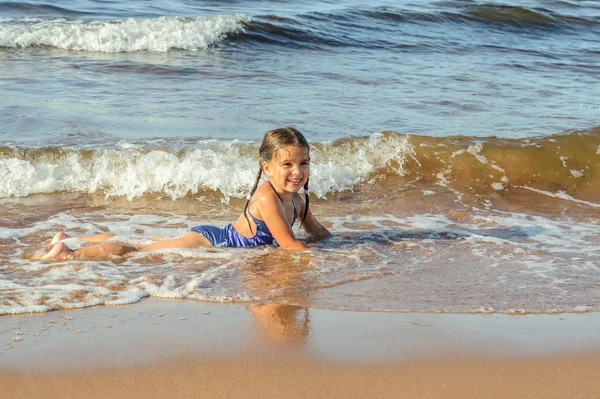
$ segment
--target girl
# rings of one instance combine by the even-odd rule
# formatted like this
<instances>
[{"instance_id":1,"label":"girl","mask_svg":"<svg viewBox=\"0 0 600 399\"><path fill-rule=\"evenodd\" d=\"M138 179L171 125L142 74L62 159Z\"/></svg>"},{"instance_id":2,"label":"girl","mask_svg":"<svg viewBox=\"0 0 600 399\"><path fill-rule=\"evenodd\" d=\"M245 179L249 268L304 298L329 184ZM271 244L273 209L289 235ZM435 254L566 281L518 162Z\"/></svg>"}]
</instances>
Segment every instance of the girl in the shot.
<instances>
[{"instance_id":1,"label":"girl","mask_svg":"<svg viewBox=\"0 0 600 399\"><path fill-rule=\"evenodd\" d=\"M304 136L294 128L289 127L271 130L266 132L259 150L259 169L255 182L242 213L237 221L222 228L205 225L197 226L190 229L179 238L156 242L135 248L114 243L102 243L115 235L110 234L82 237L83 240L100 244L72 251L61 240L67 237L64 233L57 233L52 241L54 248L40 259L60 259L70 254L83 258L102 258L111 255L123 255L133 251L148 251L166 248L193 248L215 246L240 247L252 247L264 245L278 245L284 249L297 250L308 249L307 244L295 238L292 228L297 218L307 232L315 236L329 236L330 232L316 220L310 211L309 206L308 186L310 171L309 145ZM259 186L263 173L270 179ZM298 192L304 188L304 199Z\"/></svg>"}]
</instances>

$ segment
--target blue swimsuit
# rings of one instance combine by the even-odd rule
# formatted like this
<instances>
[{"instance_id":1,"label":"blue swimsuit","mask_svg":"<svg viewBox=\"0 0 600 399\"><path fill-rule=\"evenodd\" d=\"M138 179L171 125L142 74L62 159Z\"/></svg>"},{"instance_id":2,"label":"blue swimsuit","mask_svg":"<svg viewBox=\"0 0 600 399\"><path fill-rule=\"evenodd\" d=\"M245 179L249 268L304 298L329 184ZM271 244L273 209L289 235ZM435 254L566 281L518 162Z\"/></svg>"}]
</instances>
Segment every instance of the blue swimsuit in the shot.
<instances>
[{"instance_id":1,"label":"blue swimsuit","mask_svg":"<svg viewBox=\"0 0 600 399\"><path fill-rule=\"evenodd\" d=\"M246 237L239 233L234 229L232 223L220 228L209 225L204 225L196 226L187 230L189 232L193 232L198 233L205 237L214 246L237 247L255 247L265 245L272 245L279 246L272 235L265 222L254 217L248 207L248 214L252 219L256 226L256 232L254 236L250 238ZM297 213L295 205L292 198L292 204L294 208L294 218L291 225L292 227L297 217ZM283 201L272 185L271 186L281 201Z\"/></svg>"}]
</instances>

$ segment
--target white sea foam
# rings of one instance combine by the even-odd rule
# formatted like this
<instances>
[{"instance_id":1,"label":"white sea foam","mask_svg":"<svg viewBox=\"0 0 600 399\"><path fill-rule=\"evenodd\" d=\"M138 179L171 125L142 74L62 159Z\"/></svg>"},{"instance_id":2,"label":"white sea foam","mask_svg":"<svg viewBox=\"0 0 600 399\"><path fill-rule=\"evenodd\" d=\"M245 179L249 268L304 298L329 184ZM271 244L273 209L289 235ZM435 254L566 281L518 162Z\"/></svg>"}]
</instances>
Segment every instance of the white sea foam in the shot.
<instances>
[{"instance_id":1,"label":"white sea foam","mask_svg":"<svg viewBox=\"0 0 600 399\"><path fill-rule=\"evenodd\" d=\"M502 173L501 181L505 183L509 182L509 180L504 169L494 163L490 163L486 156L481 154L483 147L482 143L478 142L468 147L467 152L471 154L481 163L487 165L496 170ZM499 191L504 190L504 183L496 182L491 185L494 190ZM463 150L452 153L451 158L464 152Z\"/></svg>"},{"instance_id":2,"label":"white sea foam","mask_svg":"<svg viewBox=\"0 0 600 399\"><path fill-rule=\"evenodd\" d=\"M138 302L145 297L149 295L137 287L129 287L126 291L121 293L116 299L108 300L104 304L111 306L116 306L130 304Z\"/></svg>"},{"instance_id":3,"label":"white sea foam","mask_svg":"<svg viewBox=\"0 0 600 399\"><path fill-rule=\"evenodd\" d=\"M118 262L73 260L60 262L31 261L16 254L0 266L0 314L15 314L102 305L119 305L133 303L146 297L200 300L218 302L243 301L263 301L285 297L288 292L310 292L315 307L358 308L397 310L524 314L560 308L570 312L593 311L598 273L598 255L593 242L597 242L597 228L595 224L516 213L471 209L462 215L424 214L411 216L379 215L352 215L326 218L334 235L308 253L282 255L275 249L182 249L133 254ZM189 219L180 216L104 214L100 219L94 215L76 216L70 213L64 213L30 227L40 234L44 228L54 232L59 226L89 234L99 230L121 230L120 240L139 239L131 234L174 236L180 233L181 227L160 227L166 225L189 224ZM10 235L18 241L25 232ZM357 226L370 226L368 230L358 230ZM283 267L270 269L281 263Z\"/></svg>"},{"instance_id":4,"label":"white sea foam","mask_svg":"<svg viewBox=\"0 0 600 399\"><path fill-rule=\"evenodd\" d=\"M593 310L591 306L585 305L577 305L573 310L573 312L579 313L583 313L592 311Z\"/></svg>"},{"instance_id":5,"label":"white sea foam","mask_svg":"<svg viewBox=\"0 0 600 399\"><path fill-rule=\"evenodd\" d=\"M570 170L571 175L577 178L580 178L584 176L584 174L583 172L578 170L572 170L574 169Z\"/></svg>"},{"instance_id":6,"label":"white sea foam","mask_svg":"<svg viewBox=\"0 0 600 399\"><path fill-rule=\"evenodd\" d=\"M467 152L471 154L480 162L484 164L488 164L488 161L486 157L479 153L483 150L483 145L479 142L476 143L468 147Z\"/></svg>"},{"instance_id":7,"label":"white sea foam","mask_svg":"<svg viewBox=\"0 0 600 399\"><path fill-rule=\"evenodd\" d=\"M10 264L0 266L0 272L5 271L10 273L0 273L0 314L12 314L44 312L56 309L74 309L100 305L122 305L136 302L145 297L180 299L184 298L221 301L242 300L249 297L246 293L234 291L224 295L222 286L238 268L238 264L249 256L262 253L259 249L251 253L233 250L225 251L214 249L177 249L158 251L152 256L162 256L164 265L154 266L137 262L148 256L147 252L134 253L124 264L116 264L110 261L86 262L78 259L51 263L18 258L11 259ZM142 239L125 235L142 229L147 236L176 236L182 228L159 227L168 224L189 224L190 220L177 216L133 215L114 214L107 217L100 223L105 230L109 226L112 231L120 231L123 235L115 237L109 241L134 242ZM98 232L98 223L92 215L89 220L78 219L69 213L56 215L48 221L39 221L30 231L50 230L55 232L60 227L68 232L73 227L87 235ZM76 247L86 243L75 237L62 240L69 245ZM17 240L29 232L15 229L9 235ZM15 271L21 276L29 276L24 280L20 280Z\"/></svg>"},{"instance_id":8,"label":"white sea foam","mask_svg":"<svg viewBox=\"0 0 600 399\"><path fill-rule=\"evenodd\" d=\"M130 200L145 194L156 193L176 199L205 190L220 191L226 201L231 197L245 198L254 180L257 169L256 148L252 145L235 141L218 143L207 141L198 144L198 148L182 150L148 150L120 145L120 149L109 149L94 152L91 157L77 151L64 152L60 157L42 157L34 160L25 160L17 158L0 158L0 170L4 170L3 183L0 187L0 197L23 197L33 194L65 191L86 192L90 193L103 192L108 196L125 196ZM381 168L387 168L401 175L406 173L403 166L407 158L414 157L414 149L407 136L387 136L376 134L370 138L347 145L321 144L312 148L311 191L319 197L324 197L329 193L351 189L356 185L367 180L369 175Z\"/></svg>"},{"instance_id":9,"label":"white sea foam","mask_svg":"<svg viewBox=\"0 0 600 399\"><path fill-rule=\"evenodd\" d=\"M220 42L229 34L243 32L245 24L251 21L247 16L238 14L204 17L186 17L166 16L153 19L147 18L133 18L117 21L91 21L56 19L51 20L30 18L26 19L0 21L0 47L12 47L17 48L47 46L70 50L102 52L108 53L145 51L158 52L166 52L172 49L195 51L205 49Z\"/></svg>"},{"instance_id":10,"label":"white sea foam","mask_svg":"<svg viewBox=\"0 0 600 399\"><path fill-rule=\"evenodd\" d=\"M484 305L474 312L479 313L490 314L495 312L495 310L492 306L488 305Z\"/></svg>"},{"instance_id":11,"label":"white sea foam","mask_svg":"<svg viewBox=\"0 0 600 399\"><path fill-rule=\"evenodd\" d=\"M551 197L558 198L565 200L570 201L581 204L596 208L600 208L600 204L582 200L577 199L563 192L554 193L526 186L514 186L520 188L521 188Z\"/></svg>"},{"instance_id":12,"label":"white sea foam","mask_svg":"<svg viewBox=\"0 0 600 399\"><path fill-rule=\"evenodd\" d=\"M415 154L414 146L411 144L409 136L374 134L366 141L361 140L342 145L324 144L312 149L311 156L311 178L311 191L319 197L323 197L329 193L351 189L356 185L365 181L370 174L381 168L388 168L402 176L407 173L403 167L408 158L418 163Z\"/></svg>"},{"instance_id":13,"label":"white sea foam","mask_svg":"<svg viewBox=\"0 0 600 399\"><path fill-rule=\"evenodd\" d=\"M51 306L37 305L33 305L11 306L4 306L0 305L0 315L10 315L36 313L44 313L53 310Z\"/></svg>"}]
</instances>

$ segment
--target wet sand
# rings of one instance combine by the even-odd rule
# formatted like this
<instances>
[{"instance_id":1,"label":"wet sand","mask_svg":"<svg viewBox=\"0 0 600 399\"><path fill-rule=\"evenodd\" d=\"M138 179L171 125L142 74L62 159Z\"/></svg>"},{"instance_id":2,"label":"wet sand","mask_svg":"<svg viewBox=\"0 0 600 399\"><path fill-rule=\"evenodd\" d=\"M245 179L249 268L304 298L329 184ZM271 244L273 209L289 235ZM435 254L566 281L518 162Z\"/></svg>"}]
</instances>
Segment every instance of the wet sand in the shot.
<instances>
[{"instance_id":1,"label":"wet sand","mask_svg":"<svg viewBox=\"0 0 600 399\"><path fill-rule=\"evenodd\" d=\"M234 304L220 305L189 301L146 300L140 303L122 307L101 307L33 315L5 316L0 318L0 385L5 398L203 397L210 398L402 397L427 398L542 398L595 397L600 390L600 317L598 313L514 316L502 315L369 313L319 310L272 304L259 306Z\"/></svg>"}]
</instances>

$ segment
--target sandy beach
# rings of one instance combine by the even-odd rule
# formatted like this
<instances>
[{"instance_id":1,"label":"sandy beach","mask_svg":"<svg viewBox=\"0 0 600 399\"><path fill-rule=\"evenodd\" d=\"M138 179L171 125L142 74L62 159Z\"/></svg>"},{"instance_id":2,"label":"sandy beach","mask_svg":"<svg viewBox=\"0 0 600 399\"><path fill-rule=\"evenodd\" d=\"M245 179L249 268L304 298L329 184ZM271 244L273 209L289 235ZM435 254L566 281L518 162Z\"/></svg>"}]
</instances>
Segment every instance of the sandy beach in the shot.
<instances>
[{"instance_id":1,"label":"sandy beach","mask_svg":"<svg viewBox=\"0 0 600 399\"><path fill-rule=\"evenodd\" d=\"M341 398L409 397L414 398L556 398L594 397L600 389L600 318L597 313L517 316L499 315L387 313L350 312L301 308L278 304L256 305L231 304L219 305L190 301L147 300L131 306L90 308L74 311L2 317L0 321L0 382L5 398L203 397L210 398L298 398L302 397Z\"/></svg>"},{"instance_id":2,"label":"sandy beach","mask_svg":"<svg viewBox=\"0 0 600 399\"><path fill-rule=\"evenodd\" d=\"M278 0L62 1L0 0L0 399L311 398L561 399L600 398L600 102L598 92L600 1ZM239 217L246 236L254 235L250 215L265 222L265 245L273 239L283 245L254 248L205 247L179 241L178 248L128 251L182 235L195 226L227 226ZM293 126L309 140L300 153L280 140L268 152L261 144L267 130ZM255 186L269 180L283 203L284 221L280 203L265 208ZM101 250L84 259L72 253L102 239L124 256L109 256ZM287 251L290 233L310 245L310 251ZM55 246L63 259L39 260ZM323 232L309 214L332 233L332 237L311 237ZM308 202L288 195L308 189Z\"/></svg>"}]
</instances>

